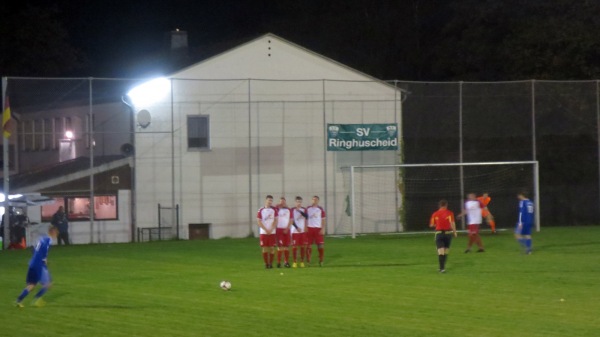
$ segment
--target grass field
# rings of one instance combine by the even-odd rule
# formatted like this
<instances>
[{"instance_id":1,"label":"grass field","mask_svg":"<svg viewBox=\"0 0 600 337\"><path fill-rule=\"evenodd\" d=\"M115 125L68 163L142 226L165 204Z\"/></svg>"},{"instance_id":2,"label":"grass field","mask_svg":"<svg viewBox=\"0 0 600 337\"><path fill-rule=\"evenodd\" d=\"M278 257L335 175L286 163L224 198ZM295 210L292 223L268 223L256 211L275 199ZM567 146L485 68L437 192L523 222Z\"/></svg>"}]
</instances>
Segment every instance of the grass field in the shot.
<instances>
[{"instance_id":1,"label":"grass field","mask_svg":"<svg viewBox=\"0 0 600 337\"><path fill-rule=\"evenodd\" d=\"M47 305L41 309L29 305L34 295L27 297L24 309L13 308L12 303L23 287L30 251L3 251L0 256L0 336L391 336L600 336L600 226L590 227L548 228L534 235L534 255L522 255L517 244L507 231L496 236L484 235L487 252L464 254L466 236L455 239L445 275L437 273L437 259L432 235L376 236L357 238L326 238L326 266L300 269L264 269L257 239L239 239L52 247L49 258L55 285L46 296ZM222 291L217 284L224 279L230 280L234 286L230 292Z\"/></svg>"}]
</instances>

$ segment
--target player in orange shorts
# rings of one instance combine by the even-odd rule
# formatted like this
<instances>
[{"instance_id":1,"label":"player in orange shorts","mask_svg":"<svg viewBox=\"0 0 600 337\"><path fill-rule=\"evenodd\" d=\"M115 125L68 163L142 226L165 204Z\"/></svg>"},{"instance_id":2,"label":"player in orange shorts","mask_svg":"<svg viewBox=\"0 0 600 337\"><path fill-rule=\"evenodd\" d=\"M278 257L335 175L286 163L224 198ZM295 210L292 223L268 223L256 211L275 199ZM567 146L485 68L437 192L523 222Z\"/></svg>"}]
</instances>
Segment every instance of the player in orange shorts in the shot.
<instances>
[{"instance_id":1,"label":"player in orange shorts","mask_svg":"<svg viewBox=\"0 0 600 337\"><path fill-rule=\"evenodd\" d=\"M484 192L481 197L476 198L485 206L482 210L482 216L486 221L491 228L492 233L495 234L496 232L496 226L494 218L488 208L488 204L491 202L491 198L487 192Z\"/></svg>"}]
</instances>

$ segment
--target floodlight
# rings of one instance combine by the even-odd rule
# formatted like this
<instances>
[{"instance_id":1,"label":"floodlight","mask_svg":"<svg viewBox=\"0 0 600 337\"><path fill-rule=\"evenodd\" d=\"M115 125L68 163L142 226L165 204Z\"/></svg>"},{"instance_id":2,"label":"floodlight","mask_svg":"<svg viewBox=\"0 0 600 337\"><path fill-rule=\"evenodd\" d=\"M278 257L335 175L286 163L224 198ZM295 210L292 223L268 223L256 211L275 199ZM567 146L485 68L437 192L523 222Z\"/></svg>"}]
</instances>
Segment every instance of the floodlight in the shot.
<instances>
[{"instance_id":1,"label":"floodlight","mask_svg":"<svg viewBox=\"0 0 600 337\"><path fill-rule=\"evenodd\" d=\"M73 131L69 130L68 129L65 133L65 138L69 140L72 140L74 138L74 134Z\"/></svg>"},{"instance_id":2,"label":"floodlight","mask_svg":"<svg viewBox=\"0 0 600 337\"><path fill-rule=\"evenodd\" d=\"M127 94L130 98L134 106L139 107L146 107L161 100L170 92L171 84L169 79L161 77L143 83L137 86L130 90Z\"/></svg>"}]
</instances>

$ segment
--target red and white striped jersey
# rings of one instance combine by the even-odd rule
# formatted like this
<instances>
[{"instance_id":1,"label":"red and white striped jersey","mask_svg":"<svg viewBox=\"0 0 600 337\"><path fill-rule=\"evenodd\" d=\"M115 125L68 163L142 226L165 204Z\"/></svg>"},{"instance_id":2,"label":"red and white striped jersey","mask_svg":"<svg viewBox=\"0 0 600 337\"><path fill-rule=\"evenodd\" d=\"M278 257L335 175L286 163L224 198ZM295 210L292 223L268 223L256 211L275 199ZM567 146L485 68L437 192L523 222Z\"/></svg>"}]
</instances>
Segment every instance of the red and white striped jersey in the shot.
<instances>
[{"instance_id":1,"label":"red and white striped jersey","mask_svg":"<svg viewBox=\"0 0 600 337\"><path fill-rule=\"evenodd\" d=\"M287 207L281 207L277 209L278 215L278 221L277 228L287 228L288 226L291 214L290 209Z\"/></svg>"},{"instance_id":2,"label":"red and white striped jersey","mask_svg":"<svg viewBox=\"0 0 600 337\"><path fill-rule=\"evenodd\" d=\"M322 221L327 217L323 208L319 206L310 206L306 209L308 216L308 227L317 228L322 228Z\"/></svg>"},{"instance_id":3,"label":"red and white striped jersey","mask_svg":"<svg viewBox=\"0 0 600 337\"><path fill-rule=\"evenodd\" d=\"M273 229L275 219L278 215L277 209L276 209L272 207L263 207L259 209L257 214L257 218L265 227L269 229ZM260 230L260 234L267 234L265 230L261 227Z\"/></svg>"},{"instance_id":4,"label":"red and white striped jersey","mask_svg":"<svg viewBox=\"0 0 600 337\"><path fill-rule=\"evenodd\" d=\"M294 225L295 223L296 227L292 226L292 231L291 229L292 234L295 233L301 233L306 231L306 219L303 214L306 214L306 208L302 207L298 208L293 208L292 211L292 216L294 220Z\"/></svg>"}]
</instances>

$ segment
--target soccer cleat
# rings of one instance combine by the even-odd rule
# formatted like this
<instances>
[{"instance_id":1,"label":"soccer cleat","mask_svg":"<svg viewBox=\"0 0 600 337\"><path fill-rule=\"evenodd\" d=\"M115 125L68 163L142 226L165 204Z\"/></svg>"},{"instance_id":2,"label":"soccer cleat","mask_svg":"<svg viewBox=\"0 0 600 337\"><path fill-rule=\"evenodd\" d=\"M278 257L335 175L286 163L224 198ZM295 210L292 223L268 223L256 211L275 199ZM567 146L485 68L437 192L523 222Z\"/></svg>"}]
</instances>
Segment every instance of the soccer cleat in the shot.
<instances>
[{"instance_id":1,"label":"soccer cleat","mask_svg":"<svg viewBox=\"0 0 600 337\"><path fill-rule=\"evenodd\" d=\"M300 262L300 268L304 268L305 266L304 262Z\"/></svg>"},{"instance_id":2,"label":"soccer cleat","mask_svg":"<svg viewBox=\"0 0 600 337\"><path fill-rule=\"evenodd\" d=\"M479 253L484 252L486 251L482 248L481 248L476 251Z\"/></svg>"},{"instance_id":3,"label":"soccer cleat","mask_svg":"<svg viewBox=\"0 0 600 337\"><path fill-rule=\"evenodd\" d=\"M285 268L290 268L290 265L287 261L284 265Z\"/></svg>"},{"instance_id":4,"label":"soccer cleat","mask_svg":"<svg viewBox=\"0 0 600 337\"><path fill-rule=\"evenodd\" d=\"M319 267L323 267L323 261L320 261L319 263Z\"/></svg>"},{"instance_id":5,"label":"soccer cleat","mask_svg":"<svg viewBox=\"0 0 600 337\"><path fill-rule=\"evenodd\" d=\"M445 269L440 269L439 272L441 273L445 273Z\"/></svg>"},{"instance_id":6,"label":"soccer cleat","mask_svg":"<svg viewBox=\"0 0 600 337\"><path fill-rule=\"evenodd\" d=\"M19 308L23 308L25 307L21 302L15 301L14 304L15 307Z\"/></svg>"},{"instance_id":7,"label":"soccer cleat","mask_svg":"<svg viewBox=\"0 0 600 337\"><path fill-rule=\"evenodd\" d=\"M37 298L39 299L35 299L33 303L33 306L38 307L44 307L46 303L45 302L42 298Z\"/></svg>"},{"instance_id":8,"label":"soccer cleat","mask_svg":"<svg viewBox=\"0 0 600 337\"><path fill-rule=\"evenodd\" d=\"M271 265L270 263L268 266L268 269L272 269L273 267L272 263Z\"/></svg>"},{"instance_id":9,"label":"soccer cleat","mask_svg":"<svg viewBox=\"0 0 600 337\"><path fill-rule=\"evenodd\" d=\"M532 254L532 250L527 250L526 253L527 255L531 255Z\"/></svg>"},{"instance_id":10,"label":"soccer cleat","mask_svg":"<svg viewBox=\"0 0 600 337\"><path fill-rule=\"evenodd\" d=\"M292 268L297 268L297 264L295 261L292 265Z\"/></svg>"},{"instance_id":11,"label":"soccer cleat","mask_svg":"<svg viewBox=\"0 0 600 337\"><path fill-rule=\"evenodd\" d=\"M277 268L281 268L281 263L277 263Z\"/></svg>"},{"instance_id":12,"label":"soccer cleat","mask_svg":"<svg viewBox=\"0 0 600 337\"><path fill-rule=\"evenodd\" d=\"M463 252L465 253L469 253L472 251L469 249L467 249Z\"/></svg>"}]
</instances>

